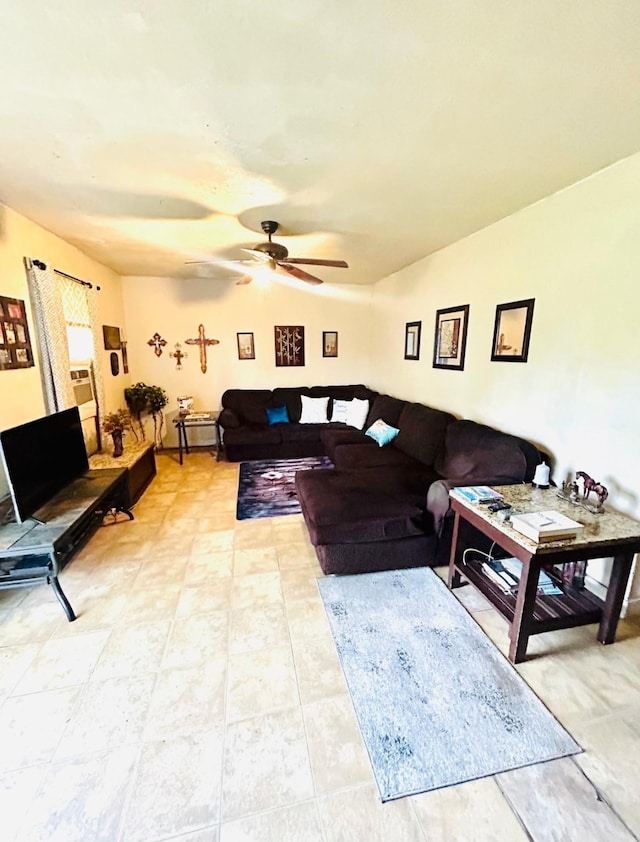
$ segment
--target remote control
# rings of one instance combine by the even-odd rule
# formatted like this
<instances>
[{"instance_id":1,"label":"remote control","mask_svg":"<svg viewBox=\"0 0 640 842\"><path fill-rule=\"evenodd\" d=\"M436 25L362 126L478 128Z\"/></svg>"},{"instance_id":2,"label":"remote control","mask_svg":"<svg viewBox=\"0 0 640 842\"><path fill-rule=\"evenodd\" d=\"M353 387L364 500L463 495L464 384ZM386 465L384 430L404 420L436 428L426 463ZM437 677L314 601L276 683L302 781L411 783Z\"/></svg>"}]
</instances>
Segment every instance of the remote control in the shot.
<instances>
[{"instance_id":1,"label":"remote control","mask_svg":"<svg viewBox=\"0 0 640 842\"><path fill-rule=\"evenodd\" d=\"M494 513L503 510L512 509L511 505L503 501L497 501L492 503L488 507L489 511L494 512Z\"/></svg>"}]
</instances>

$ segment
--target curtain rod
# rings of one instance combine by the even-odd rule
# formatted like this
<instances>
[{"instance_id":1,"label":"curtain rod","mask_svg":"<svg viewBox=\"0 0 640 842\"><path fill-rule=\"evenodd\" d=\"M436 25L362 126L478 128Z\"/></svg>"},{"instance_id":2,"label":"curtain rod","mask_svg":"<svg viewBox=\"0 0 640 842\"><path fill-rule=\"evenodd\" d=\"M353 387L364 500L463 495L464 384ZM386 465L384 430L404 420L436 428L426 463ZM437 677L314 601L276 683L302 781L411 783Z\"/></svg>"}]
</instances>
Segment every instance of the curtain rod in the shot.
<instances>
[{"instance_id":1,"label":"curtain rod","mask_svg":"<svg viewBox=\"0 0 640 842\"><path fill-rule=\"evenodd\" d=\"M54 267L53 272L91 289L93 288L93 284L62 271L55 268ZM45 263L39 260L34 259L33 262L34 265L42 270L47 268ZM100 286L96 286L96 290L100 291Z\"/></svg>"}]
</instances>

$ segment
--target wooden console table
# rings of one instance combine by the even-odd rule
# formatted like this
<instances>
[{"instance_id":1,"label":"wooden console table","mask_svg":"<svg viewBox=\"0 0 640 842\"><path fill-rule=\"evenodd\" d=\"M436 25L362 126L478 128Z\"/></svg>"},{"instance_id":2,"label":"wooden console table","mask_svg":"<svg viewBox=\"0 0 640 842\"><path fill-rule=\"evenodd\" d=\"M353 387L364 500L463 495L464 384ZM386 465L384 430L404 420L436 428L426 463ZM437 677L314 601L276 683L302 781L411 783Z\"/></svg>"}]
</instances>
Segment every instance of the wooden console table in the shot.
<instances>
[{"instance_id":1,"label":"wooden console table","mask_svg":"<svg viewBox=\"0 0 640 842\"><path fill-rule=\"evenodd\" d=\"M152 441L130 441L126 435L123 455L114 459L109 450L95 454L89 458L89 467L94 470L125 468L127 472L128 504L133 506L156 475L155 447Z\"/></svg>"},{"instance_id":2,"label":"wooden console table","mask_svg":"<svg viewBox=\"0 0 640 842\"><path fill-rule=\"evenodd\" d=\"M599 622L597 639L605 645L614 642L618 622L634 554L640 551L640 523L615 511L597 515L558 497L554 489L539 490L523 485L495 487L518 512L556 510L585 525L582 535L573 539L537 544L518 532L483 505L472 505L454 490L450 492L451 505L455 515L448 583L451 588L459 587L462 576L479 590L510 624L509 659L516 664L525 658L529 636L535 634ZM610 581L605 602L587 590L562 585L562 596L537 595L538 575L543 565L554 565L610 556L614 558ZM463 552L470 547L486 550L492 541L523 564L520 584L515 594L505 593L483 574L480 560L463 559Z\"/></svg>"},{"instance_id":3,"label":"wooden console table","mask_svg":"<svg viewBox=\"0 0 640 842\"><path fill-rule=\"evenodd\" d=\"M214 411L203 411L184 415L180 415L173 419L173 423L177 429L179 445L179 461L181 466L183 463L183 450L188 455L190 451L187 436L187 427L197 427L214 426L216 446L216 461L220 461L221 441L219 419L220 412Z\"/></svg>"},{"instance_id":4,"label":"wooden console table","mask_svg":"<svg viewBox=\"0 0 640 842\"><path fill-rule=\"evenodd\" d=\"M101 524L104 516L111 509L123 511L133 518L128 509L127 471L123 468L90 471L70 483L22 524L10 522L0 526L0 589L32 585L41 582L50 584L69 621L76 620L75 614L59 583L58 574L73 554L82 546Z\"/></svg>"}]
</instances>

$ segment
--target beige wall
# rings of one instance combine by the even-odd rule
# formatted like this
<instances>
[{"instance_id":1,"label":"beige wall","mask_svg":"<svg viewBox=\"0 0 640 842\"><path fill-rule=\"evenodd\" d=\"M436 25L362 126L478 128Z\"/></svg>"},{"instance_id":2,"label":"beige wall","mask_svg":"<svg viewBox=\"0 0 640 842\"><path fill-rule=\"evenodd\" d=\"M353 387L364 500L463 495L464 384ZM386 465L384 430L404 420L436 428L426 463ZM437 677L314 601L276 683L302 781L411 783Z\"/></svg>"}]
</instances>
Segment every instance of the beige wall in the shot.
<instances>
[{"instance_id":1,"label":"beige wall","mask_svg":"<svg viewBox=\"0 0 640 842\"><path fill-rule=\"evenodd\" d=\"M0 371L0 429L5 429L41 416L45 410L38 360L36 331L30 303L23 257L28 256L38 258L58 269L101 286L99 297L101 322L124 327L124 313L120 278L110 270L84 255L80 251L9 208L0 205L0 295L26 300L29 330L34 350L36 364L33 368ZM108 406L119 406L122 391L129 378L122 374L115 378L110 373L108 353L100 350ZM0 499L7 491L4 475L0 469Z\"/></svg>"},{"instance_id":2,"label":"beige wall","mask_svg":"<svg viewBox=\"0 0 640 842\"><path fill-rule=\"evenodd\" d=\"M555 480L560 482L568 471L584 470L609 487L613 506L640 518L639 432L640 404L640 348L637 337L640 308L640 155L633 156L595 175L381 281L374 289L372 326L380 341L371 385L383 391L422 401L524 436L553 454ZM535 297L535 308L528 364L490 362L496 304ZM436 370L431 367L436 309L471 304L465 372ZM421 360L403 361L404 324L421 318L423 325ZM634 597L640 600L640 581L636 578Z\"/></svg>"},{"instance_id":3,"label":"beige wall","mask_svg":"<svg viewBox=\"0 0 640 842\"><path fill-rule=\"evenodd\" d=\"M368 316L372 292L370 288L358 286L313 286L286 285L274 280L257 280L249 285L239 286L232 280L220 280L125 277L122 282L127 317L131 379L163 387L168 394L166 445L178 443L170 421L177 414L177 396L193 395L197 409L218 409L223 391L228 388L272 388L276 386L351 383L367 383L369 376L370 333ZM305 329L305 367L276 368L274 357L274 325L303 325ZM185 339L197 337L200 322L204 325L207 337L218 339L221 344L207 348L207 373L200 372L199 348L186 346ZM256 360L238 360L236 332L254 332ZM322 333L325 329L338 331L339 357L322 358ZM157 332L168 341L162 355L158 358L146 342ZM178 341L188 356L179 372L169 355Z\"/></svg>"}]
</instances>

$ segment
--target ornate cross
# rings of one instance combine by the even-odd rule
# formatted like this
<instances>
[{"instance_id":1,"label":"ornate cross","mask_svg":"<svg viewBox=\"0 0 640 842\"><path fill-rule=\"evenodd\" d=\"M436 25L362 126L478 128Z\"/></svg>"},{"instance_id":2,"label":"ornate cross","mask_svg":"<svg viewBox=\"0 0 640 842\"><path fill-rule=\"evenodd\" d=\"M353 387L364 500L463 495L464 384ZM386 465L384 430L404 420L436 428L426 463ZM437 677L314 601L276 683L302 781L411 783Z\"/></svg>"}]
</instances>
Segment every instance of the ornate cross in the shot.
<instances>
[{"instance_id":1,"label":"ornate cross","mask_svg":"<svg viewBox=\"0 0 640 842\"><path fill-rule=\"evenodd\" d=\"M160 334L156 332L150 340L148 340L147 344L154 347L154 352L157 357L161 356L163 351L163 347L167 345L167 341L160 336Z\"/></svg>"},{"instance_id":2,"label":"ornate cross","mask_svg":"<svg viewBox=\"0 0 640 842\"><path fill-rule=\"evenodd\" d=\"M175 350L169 353L169 356L176 359L176 369L181 371L182 367L182 359L187 357L188 355L181 350L181 343L175 343Z\"/></svg>"},{"instance_id":3,"label":"ornate cross","mask_svg":"<svg viewBox=\"0 0 640 842\"><path fill-rule=\"evenodd\" d=\"M203 375L207 370L207 346L211 346L219 344L219 340L206 338L204 325L200 324L198 328L199 334L197 339L189 339L185 340L186 344L193 345L198 345L200 350L200 365Z\"/></svg>"}]
</instances>

